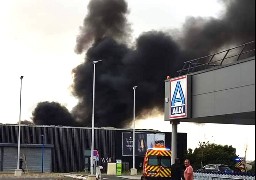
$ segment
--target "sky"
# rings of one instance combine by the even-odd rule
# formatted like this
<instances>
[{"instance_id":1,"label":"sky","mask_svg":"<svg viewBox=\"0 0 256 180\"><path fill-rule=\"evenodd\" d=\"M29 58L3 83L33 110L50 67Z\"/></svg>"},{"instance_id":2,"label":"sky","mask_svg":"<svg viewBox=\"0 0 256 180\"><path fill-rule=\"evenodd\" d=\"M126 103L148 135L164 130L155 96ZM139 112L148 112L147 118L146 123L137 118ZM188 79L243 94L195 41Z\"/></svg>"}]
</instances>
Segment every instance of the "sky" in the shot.
<instances>
[{"instance_id":1,"label":"sky","mask_svg":"<svg viewBox=\"0 0 256 180\"><path fill-rule=\"evenodd\" d=\"M22 87L22 103L21 120L30 120L34 109L39 101L55 101L60 103L70 110L79 102L71 93L71 86L73 82L72 70L84 61L84 54L78 54L74 51L76 44L76 38L79 33L79 27L83 24L83 20L87 12L87 6L90 0L9 0L1 2L0 11L0 45L1 49L0 56L0 80L1 84L0 93L0 123L14 124L18 122L19 118L20 75L24 76ZM135 40L141 33L153 30L161 30L180 29L188 16L192 16L213 17L218 18L224 11L223 7L218 0L181 0L175 1L171 0L128 0L129 12L128 20L131 25L133 33L131 37ZM209 141L216 144L231 145L237 149L237 154L241 156L245 155L245 147L248 146L247 156L248 160L255 160L255 126L224 125L212 124L181 123L178 128L178 131L188 133L188 148L197 148L199 141ZM146 129L157 129L163 131L171 131L171 126L169 122L163 122L163 115L156 115L153 113L150 119L142 119L137 121L136 127Z\"/></svg>"}]
</instances>

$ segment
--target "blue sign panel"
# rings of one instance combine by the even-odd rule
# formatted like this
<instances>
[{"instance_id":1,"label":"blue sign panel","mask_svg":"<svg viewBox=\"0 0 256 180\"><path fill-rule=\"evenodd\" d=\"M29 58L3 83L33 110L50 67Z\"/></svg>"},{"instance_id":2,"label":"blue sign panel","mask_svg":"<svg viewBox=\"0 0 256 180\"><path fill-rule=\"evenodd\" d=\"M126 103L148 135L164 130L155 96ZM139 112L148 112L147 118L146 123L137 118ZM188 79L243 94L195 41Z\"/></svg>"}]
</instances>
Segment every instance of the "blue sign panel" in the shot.
<instances>
[{"instance_id":1,"label":"blue sign panel","mask_svg":"<svg viewBox=\"0 0 256 180\"><path fill-rule=\"evenodd\" d=\"M170 80L171 86L171 94L170 99L171 97L170 108L170 119L176 119L187 118L188 112L187 114L188 102L187 98L188 88L188 83L187 76L184 76L176 78Z\"/></svg>"}]
</instances>

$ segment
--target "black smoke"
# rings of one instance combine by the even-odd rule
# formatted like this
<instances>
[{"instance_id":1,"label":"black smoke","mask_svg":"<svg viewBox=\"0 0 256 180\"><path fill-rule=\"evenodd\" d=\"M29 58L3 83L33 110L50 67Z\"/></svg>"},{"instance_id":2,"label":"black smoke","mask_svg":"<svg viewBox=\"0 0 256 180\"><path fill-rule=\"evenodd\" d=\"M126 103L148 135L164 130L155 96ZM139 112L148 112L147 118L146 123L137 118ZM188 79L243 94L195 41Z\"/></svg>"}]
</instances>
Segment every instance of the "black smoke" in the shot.
<instances>
[{"instance_id":1,"label":"black smoke","mask_svg":"<svg viewBox=\"0 0 256 180\"><path fill-rule=\"evenodd\" d=\"M231 45L235 46L255 40L255 0L222 0L222 2L226 8L226 12L219 18L207 18L197 17L199 18L192 17L188 18L184 25L183 30L183 34L180 39L183 49L187 52L184 52L188 54L188 58L199 57L210 54L223 47Z\"/></svg>"},{"instance_id":2,"label":"black smoke","mask_svg":"<svg viewBox=\"0 0 256 180\"><path fill-rule=\"evenodd\" d=\"M77 38L76 52L81 53L86 52L84 63L73 69L74 80L73 87L73 95L79 99L79 103L72 111L72 116L64 112L63 116L73 117L75 120L69 124L72 125L78 123L83 126L87 126L91 124L93 66L92 61L99 60L104 60L96 65L96 81L95 120L96 126L101 126L124 127L132 119L133 111L133 86L138 86L136 93L136 113L138 116L142 113L156 109L163 111L164 99L164 81L167 75L172 77L177 75L177 71L182 67L184 61L194 58L207 55L226 46L232 45L236 45L251 41L255 39L255 0L226 0L222 2L226 7L226 12L219 18L208 18L194 17L188 18L180 32L182 36L174 38L166 33L153 31L142 34L136 41L133 47L129 47L128 41L131 30L129 23L127 22L128 10L128 4L123 0L91 0L88 7L88 14L85 18L81 31ZM41 119L40 114L35 117L42 123L53 117Z\"/></svg>"},{"instance_id":3,"label":"black smoke","mask_svg":"<svg viewBox=\"0 0 256 180\"><path fill-rule=\"evenodd\" d=\"M79 121L90 123L91 116L93 67L92 60L97 60L101 59L104 60L96 65L96 84L95 117L97 126L109 126L120 127L124 126L126 121L130 120L133 110L133 86L138 85L136 103L138 113L142 110L150 110L155 107L161 107L164 90L163 82L166 76L170 74L170 70L175 70L175 66L170 63L170 58L174 63L180 54L179 49L174 41L168 36L160 32L149 32L140 37L137 41L136 46L136 50L131 50L125 45L118 43L111 38L104 38L100 43L96 44L88 50L86 62L74 69L74 95L80 99L79 105L75 107L73 113Z\"/></svg>"},{"instance_id":4,"label":"black smoke","mask_svg":"<svg viewBox=\"0 0 256 180\"><path fill-rule=\"evenodd\" d=\"M32 114L33 116L32 121L33 119L34 124L39 125L53 125L72 126L76 126L78 125L75 120L70 113L67 108L56 102L50 102L46 101L44 102L40 102L34 110Z\"/></svg>"},{"instance_id":5,"label":"black smoke","mask_svg":"<svg viewBox=\"0 0 256 180\"><path fill-rule=\"evenodd\" d=\"M116 40L122 41L123 42L129 38L131 30L126 18L126 16L128 13L128 7L127 3L123 0L91 0L88 6L88 14L84 21L83 25L80 29L80 33L77 38L76 52L81 53L88 48L91 42L96 42L101 41L105 37L111 37Z\"/></svg>"}]
</instances>

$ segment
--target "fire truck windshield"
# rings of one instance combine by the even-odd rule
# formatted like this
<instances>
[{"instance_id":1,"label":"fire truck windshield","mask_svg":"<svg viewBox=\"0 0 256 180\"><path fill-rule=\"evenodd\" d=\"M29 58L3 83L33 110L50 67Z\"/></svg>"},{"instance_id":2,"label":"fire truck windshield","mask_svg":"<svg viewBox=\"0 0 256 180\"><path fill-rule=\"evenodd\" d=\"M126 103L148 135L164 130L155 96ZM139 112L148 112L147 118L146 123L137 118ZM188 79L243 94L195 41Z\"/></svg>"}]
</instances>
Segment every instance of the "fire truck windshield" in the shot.
<instances>
[{"instance_id":1,"label":"fire truck windshield","mask_svg":"<svg viewBox=\"0 0 256 180\"><path fill-rule=\"evenodd\" d=\"M157 156L149 156L148 163L148 165L153 166L158 166L159 164L159 160Z\"/></svg>"},{"instance_id":2,"label":"fire truck windshield","mask_svg":"<svg viewBox=\"0 0 256 180\"><path fill-rule=\"evenodd\" d=\"M169 168L171 167L171 158L167 156L162 156L161 159L161 166Z\"/></svg>"},{"instance_id":3,"label":"fire truck windshield","mask_svg":"<svg viewBox=\"0 0 256 180\"><path fill-rule=\"evenodd\" d=\"M148 163L148 165L153 166L161 166L169 168L171 167L171 158L167 156L149 156Z\"/></svg>"}]
</instances>

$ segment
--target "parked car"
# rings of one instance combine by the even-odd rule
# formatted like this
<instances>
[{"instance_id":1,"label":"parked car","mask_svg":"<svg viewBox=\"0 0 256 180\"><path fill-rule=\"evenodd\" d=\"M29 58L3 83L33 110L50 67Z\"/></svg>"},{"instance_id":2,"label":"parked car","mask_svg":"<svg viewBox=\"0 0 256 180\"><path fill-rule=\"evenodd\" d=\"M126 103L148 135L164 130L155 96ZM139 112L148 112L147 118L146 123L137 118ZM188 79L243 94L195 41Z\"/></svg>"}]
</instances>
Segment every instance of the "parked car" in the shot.
<instances>
[{"instance_id":1,"label":"parked car","mask_svg":"<svg viewBox=\"0 0 256 180\"><path fill-rule=\"evenodd\" d=\"M200 168L199 172L210 173L217 173L232 174L234 172L228 165L220 164L207 164L209 165L205 165L201 170Z\"/></svg>"}]
</instances>

